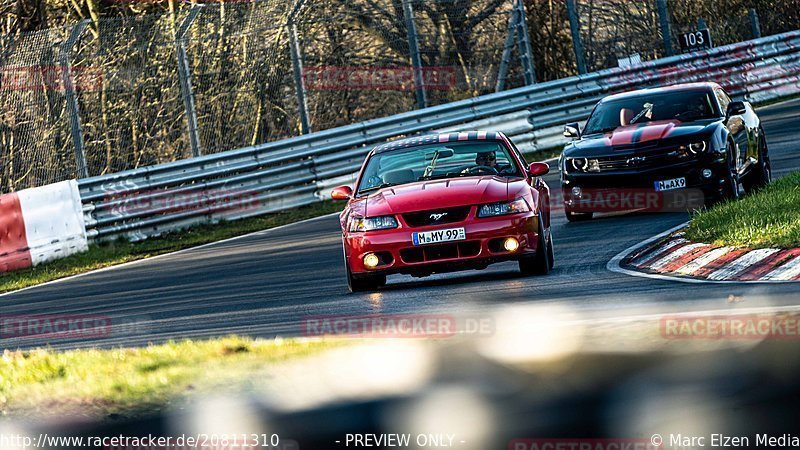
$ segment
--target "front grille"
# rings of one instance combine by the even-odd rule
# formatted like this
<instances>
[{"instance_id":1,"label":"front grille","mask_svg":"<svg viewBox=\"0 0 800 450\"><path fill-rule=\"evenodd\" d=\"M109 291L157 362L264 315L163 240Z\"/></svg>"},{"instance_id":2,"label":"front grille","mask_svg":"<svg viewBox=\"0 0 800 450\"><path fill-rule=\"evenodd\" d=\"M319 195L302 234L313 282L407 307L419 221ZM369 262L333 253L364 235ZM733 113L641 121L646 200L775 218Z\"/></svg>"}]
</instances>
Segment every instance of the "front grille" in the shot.
<instances>
[{"instance_id":1,"label":"front grille","mask_svg":"<svg viewBox=\"0 0 800 450\"><path fill-rule=\"evenodd\" d=\"M421 211L402 214L403 219L409 226L414 227L433 225L438 225L459 222L465 220L470 210L471 206L462 206L453 208Z\"/></svg>"},{"instance_id":2,"label":"front grille","mask_svg":"<svg viewBox=\"0 0 800 450\"><path fill-rule=\"evenodd\" d=\"M400 250L400 255L403 261L407 263L419 263L424 262L477 256L480 252L480 241L466 241L464 242L432 245L408 248Z\"/></svg>"},{"instance_id":3,"label":"front grille","mask_svg":"<svg viewBox=\"0 0 800 450\"><path fill-rule=\"evenodd\" d=\"M645 170L659 167L664 165L687 160L689 155L685 151L679 150L662 152L643 155L633 155L623 156L601 157L597 157L599 171L603 172L619 170Z\"/></svg>"}]
</instances>

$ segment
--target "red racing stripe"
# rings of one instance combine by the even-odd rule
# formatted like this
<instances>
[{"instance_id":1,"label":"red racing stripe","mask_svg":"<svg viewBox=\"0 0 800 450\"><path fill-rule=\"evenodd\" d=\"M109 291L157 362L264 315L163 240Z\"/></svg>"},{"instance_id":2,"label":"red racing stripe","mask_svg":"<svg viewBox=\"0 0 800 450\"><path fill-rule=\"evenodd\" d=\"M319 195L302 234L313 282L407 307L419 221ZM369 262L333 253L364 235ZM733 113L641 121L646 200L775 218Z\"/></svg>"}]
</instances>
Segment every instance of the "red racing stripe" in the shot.
<instances>
[{"instance_id":1,"label":"red racing stripe","mask_svg":"<svg viewBox=\"0 0 800 450\"><path fill-rule=\"evenodd\" d=\"M31 266L31 256L29 250L23 217L19 199L16 193L13 193L0 196L0 272L7 272Z\"/></svg>"}]
</instances>

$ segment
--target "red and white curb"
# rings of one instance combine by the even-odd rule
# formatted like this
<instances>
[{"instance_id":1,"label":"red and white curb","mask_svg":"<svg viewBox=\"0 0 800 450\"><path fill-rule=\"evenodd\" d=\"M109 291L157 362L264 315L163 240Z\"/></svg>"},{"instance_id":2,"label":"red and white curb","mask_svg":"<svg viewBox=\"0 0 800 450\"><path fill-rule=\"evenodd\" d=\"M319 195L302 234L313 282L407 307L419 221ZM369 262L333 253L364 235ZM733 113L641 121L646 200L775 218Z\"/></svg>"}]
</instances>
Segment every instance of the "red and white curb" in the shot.
<instances>
[{"instance_id":1,"label":"red and white curb","mask_svg":"<svg viewBox=\"0 0 800 450\"><path fill-rule=\"evenodd\" d=\"M75 179L0 196L0 273L33 266L72 254L87 250L88 246L82 209L77 183Z\"/></svg>"},{"instance_id":2,"label":"red and white curb","mask_svg":"<svg viewBox=\"0 0 800 450\"><path fill-rule=\"evenodd\" d=\"M607 269L615 272L644 277L692 283L759 282L789 282L800 281L800 248L790 249L747 249L692 242L684 238L682 230L688 223L684 223L627 249L616 256L607 264Z\"/></svg>"}]
</instances>

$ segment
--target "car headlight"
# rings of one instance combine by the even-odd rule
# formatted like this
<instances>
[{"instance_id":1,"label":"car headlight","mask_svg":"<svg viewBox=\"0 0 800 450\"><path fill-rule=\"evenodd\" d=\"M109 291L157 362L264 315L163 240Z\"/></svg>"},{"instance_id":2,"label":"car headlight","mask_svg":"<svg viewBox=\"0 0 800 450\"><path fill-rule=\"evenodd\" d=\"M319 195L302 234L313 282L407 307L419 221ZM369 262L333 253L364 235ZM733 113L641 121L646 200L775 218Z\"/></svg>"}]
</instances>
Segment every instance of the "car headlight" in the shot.
<instances>
[{"instance_id":1,"label":"car headlight","mask_svg":"<svg viewBox=\"0 0 800 450\"><path fill-rule=\"evenodd\" d=\"M699 141L701 142L697 142L689 144L688 147L689 151L693 154L701 153L702 152L706 150L706 142L704 141Z\"/></svg>"},{"instance_id":2,"label":"car headlight","mask_svg":"<svg viewBox=\"0 0 800 450\"><path fill-rule=\"evenodd\" d=\"M568 158L567 163L571 169L578 171L585 172L589 167L589 160L586 158Z\"/></svg>"},{"instance_id":3,"label":"car headlight","mask_svg":"<svg viewBox=\"0 0 800 450\"><path fill-rule=\"evenodd\" d=\"M510 202L503 202L487 204L481 206L478 212L478 217L487 217L511 214L531 211L530 207L523 198L520 198Z\"/></svg>"},{"instance_id":4,"label":"car headlight","mask_svg":"<svg viewBox=\"0 0 800 450\"><path fill-rule=\"evenodd\" d=\"M355 217L351 219L349 229L350 232L360 232L378 230L395 228L399 227L397 221L393 216L382 216L378 217L365 218Z\"/></svg>"}]
</instances>

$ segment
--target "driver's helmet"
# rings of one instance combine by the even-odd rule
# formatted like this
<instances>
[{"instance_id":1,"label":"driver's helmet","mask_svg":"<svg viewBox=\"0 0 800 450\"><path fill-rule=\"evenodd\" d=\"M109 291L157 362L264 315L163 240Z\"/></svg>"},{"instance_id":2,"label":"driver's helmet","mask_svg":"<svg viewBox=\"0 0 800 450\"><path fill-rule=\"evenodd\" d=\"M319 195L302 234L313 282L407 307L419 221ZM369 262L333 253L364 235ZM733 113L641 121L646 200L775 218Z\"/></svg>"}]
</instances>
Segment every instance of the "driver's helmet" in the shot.
<instances>
[{"instance_id":1,"label":"driver's helmet","mask_svg":"<svg viewBox=\"0 0 800 450\"><path fill-rule=\"evenodd\" d=\"M477 153L475 161L477 165L481 166L485 166L492 167L496 164L496 156L495 152L491 151L492 152L483 152Z\"/></svg>"}]
</instances>

